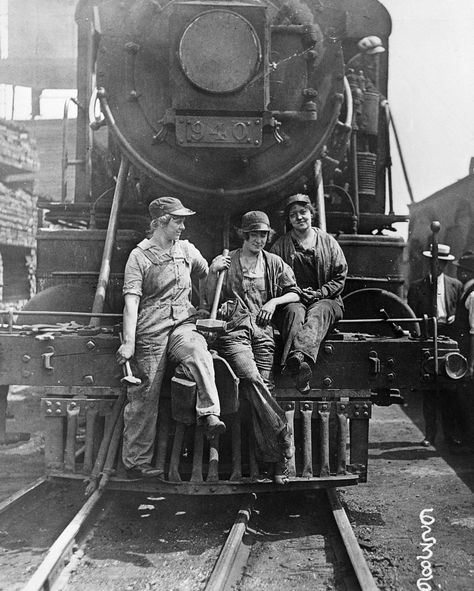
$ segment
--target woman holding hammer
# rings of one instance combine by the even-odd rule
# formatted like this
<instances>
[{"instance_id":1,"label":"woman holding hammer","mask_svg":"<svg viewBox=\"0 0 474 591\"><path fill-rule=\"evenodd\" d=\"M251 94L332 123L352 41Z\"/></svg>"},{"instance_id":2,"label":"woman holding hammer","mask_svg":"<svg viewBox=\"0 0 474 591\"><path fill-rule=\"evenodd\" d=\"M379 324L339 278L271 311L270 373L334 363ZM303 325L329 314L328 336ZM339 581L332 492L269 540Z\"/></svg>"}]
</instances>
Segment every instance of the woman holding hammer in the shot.
<instances>
[{"instance_id":1,"label":"woman holding hammer","mask_svg":"<svg viewBox=\"0 0 474 591\"><path fill-rule=\"evenodd\" d=\"M208 281L208 300L212 301L219 272L223 267L227 268L222 290L224 316L227 321L227 331L215 343L219 351L228 362L247 390L250 405L258 459L274 464L274 481L283 484L286 480L286 460L292 456L291 437L284 413L272 396L268 387L275 346L271 321L276 308L283 304L299 301L299 292L292 270L280 257L263 250L271 230L268 216L262 211L250 211L243 216L241 226L243 245L226 257L222 255L216 257L211 265Z\"/></svg>"},{"instance_id":2,"label":"woman holding hammer","mask_svg":"<svg viewBox=\"0 0 474 591\"><path fill-rule=\"evenodd\" d=\"M180 366L187 378L193 380L197 386L197 419L206 425L208 437L225 432L225 424L219 419L220 409L218 394L215 383L213 362L204 337L196 331L195 321L199 315L191 302L191 274L196 275L200 280L200 293L204 294L204 285L208 272L208 265L196 247L187 240L179 240L185 226L185 219L195 213L184 206L179 199L172 197L160 197L150 202L149 209L151 218L150 237L144 240L132 251L126 264L123 291L125 302L123 317L123 341L115 356L121 365L133 357L137 375L141 380L141 384L128 386L128 401L124 413L123 462L127 471L127 477L132 479L156 477L162 472L151 466L156 430L159 396L167 359Z\"/></svg>"}]
</instances>

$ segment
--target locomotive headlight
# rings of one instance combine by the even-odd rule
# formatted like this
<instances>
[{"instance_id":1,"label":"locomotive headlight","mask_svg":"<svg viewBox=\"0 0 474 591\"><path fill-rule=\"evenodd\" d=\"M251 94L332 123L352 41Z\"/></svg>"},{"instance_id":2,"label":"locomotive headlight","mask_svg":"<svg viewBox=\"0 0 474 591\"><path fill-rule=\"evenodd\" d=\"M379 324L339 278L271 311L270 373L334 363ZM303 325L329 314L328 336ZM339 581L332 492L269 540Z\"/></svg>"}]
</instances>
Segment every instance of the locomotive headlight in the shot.
<instances>
[{"instance_id":1,"label":"locomotive headlight","mask_svg":"<svg viewBox=\"0 0 474 591\"><path fill-rule=\"evenodd\" d=\"M199 88L211 93L229 93L237 91L250 81L258 71L262 60L262 52L258 36L252 24L242 16L228 10L216 9L204 12L195 17L186 28L179 43L179 58L182 69L189 81Z\"/></svg>"},{"instance_id":2,"label":"locomotive headlight","mask_svg":"<svg viewBox=\"0 0 474 591\"><path fill-rule=\"evenodd\" d=\"M445 355L442 361L446 373L450 378L455 380L460 379L466 374L468 367L467 361L465 357L459 353L453 352Z\"/></svg>"}]
</instances>

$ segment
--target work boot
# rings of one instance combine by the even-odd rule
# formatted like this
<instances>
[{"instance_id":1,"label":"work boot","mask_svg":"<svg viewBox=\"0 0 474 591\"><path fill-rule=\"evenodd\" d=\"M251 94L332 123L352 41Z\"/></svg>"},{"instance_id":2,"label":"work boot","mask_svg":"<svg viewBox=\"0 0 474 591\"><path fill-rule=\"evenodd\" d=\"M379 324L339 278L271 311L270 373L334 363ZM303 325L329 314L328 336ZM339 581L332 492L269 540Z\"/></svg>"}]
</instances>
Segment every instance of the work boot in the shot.
<instances>
[{"instance_id":1,"label":"work boot","mask_svg":"<svg viewBox=\"0 0 474 591\"><path fill-rule=\"evenodd\" d=\"M163 470L157 469L146 463L147 464L143 464L135 466L126 470L127 479L135 480L146 479L154 478L163 475Z\"/></svg>"},{"instance_id":2,"label":"work boot","mask_svg":"<svg viewBox=\"0 0 474 591\"><path fill-rule=\"evenodd\" d=\"M206 430L208 438L211 438L217 435L223 434L226 430L225 424L220 419L217 415L210 414L205 417L206 425Z\"/></svg>"},{"instance_id":3,"label":"work boot","mask_svg":"<svg viewBox=\"0 0 474 591\"><path fill-rule=\"evenodd\" d=\"M290 354L287 360L286 366L289 373L295 380L296 388L302 392L308 391L310 388L310 382L312 375L312 371L308 362L306 361L303 353L297 351Z\"/></svg>"}]
</instances>

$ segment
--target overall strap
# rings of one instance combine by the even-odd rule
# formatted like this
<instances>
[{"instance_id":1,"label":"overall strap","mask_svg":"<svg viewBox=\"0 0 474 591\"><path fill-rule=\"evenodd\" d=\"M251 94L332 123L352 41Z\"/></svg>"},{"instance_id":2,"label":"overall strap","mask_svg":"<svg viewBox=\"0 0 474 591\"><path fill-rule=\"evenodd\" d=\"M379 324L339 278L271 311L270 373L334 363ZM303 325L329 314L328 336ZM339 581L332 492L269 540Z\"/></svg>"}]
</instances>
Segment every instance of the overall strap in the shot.
<instances>
[{"instance_id":1,"label":"overall strap","mask_svg":"<svg viewBox=\"0 0 474 591\"><path fill-rule=\"evenodd\" d=\"M160 264L160 262L158 256L152 252L151 253L149 249L144 249L141 245L144 243L141 243L136 246L139 248L143 254L152 264L156 265Z\"/></svg>"}]
</instances>

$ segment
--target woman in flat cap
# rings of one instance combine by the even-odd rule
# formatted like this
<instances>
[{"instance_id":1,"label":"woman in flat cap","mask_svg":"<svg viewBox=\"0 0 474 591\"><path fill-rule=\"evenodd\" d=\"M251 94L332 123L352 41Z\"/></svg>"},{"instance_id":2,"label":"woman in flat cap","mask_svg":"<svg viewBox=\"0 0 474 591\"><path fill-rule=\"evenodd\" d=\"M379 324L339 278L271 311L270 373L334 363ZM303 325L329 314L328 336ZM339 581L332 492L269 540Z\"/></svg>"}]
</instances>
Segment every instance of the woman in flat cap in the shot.
<instances>
[{"instance_id":1,"label":"woman in flat cap","mask_svg":"<svg viewBox=\"0 0 474 591\"><path fill-rule=\"evenodd\" d=\"M312 370L316 361L320 345L329 330L343 316L343 306L341 296L344 287L348 269L345 257L335 238L321 229L312 225L314 209L308 196L304 194L295 194L286 199L284 209L289 231L275 242L271 251L279 256L293 268L298 286L301 290L301 302L291 304L280 310L275 321L282 335L284 346L281 363L294 378L297 387L301 392L309 389Z\"/></svg>"},{"instance_id":2,"label":"woman in flat cap","mask_svg":"<svg viewBox=\"0 0 474 591\"><path fill-rule=\"evenodd\" d=\"M263 250L271 230L268 216L263 211L251 211L243 215L241 227L243 242L242 247L232 252L229 257L217 256L211 265L208 282L208 300L212 301L219 269L228 267L224 281L221 298L226 310L227 332L215 342L219 352L228 362L248 393L252 416L252 422L255 436L257 456L260 461L274 464L274 481L282 485L287 479L286 462L292 455L291 437L284 413L272 396L268 387L275 346L271 321L276 308L282 304L299 301L299 291L292 271L281 258Z\"/></svg>"},{"instance_id":3,"label":"woman in flat cap","mask_svg":"<svg viewBox=\"0 0 474 591\"><path fill-rule=\"evenodd\" d=\"M122 364L133 357L142 384L128 387L128 401L124 413L123 461L129 478L148 478L157 476L161 473L151 465L155 438L160 390L167 359L179 365L186 377L194 381L197 386L196 414L199 421L206 425L209 437L225 431L225 424L219 419L220 411L219 400L215 382L213 362L204 337L196 331L195 322L198 313L191 303L191 274L196 275L200 280L200 290L204 295L204 285L208 272L208 265L196 247L187 240L179 240L185 225L185 219L195 213L184 206L179 199L172 197L162 197L152 201L149 206L151 219L150 237L144 240L132 251L126 264L123 291L125 302L123 317L123 343L117 351L117 361Z\"/></svg>"}]
</instances>

